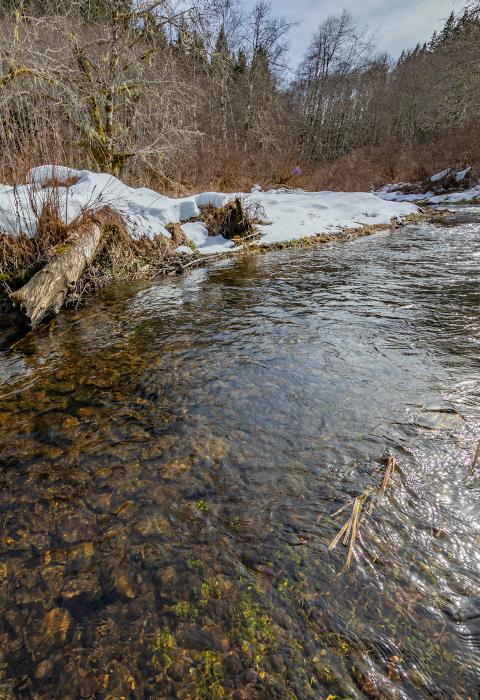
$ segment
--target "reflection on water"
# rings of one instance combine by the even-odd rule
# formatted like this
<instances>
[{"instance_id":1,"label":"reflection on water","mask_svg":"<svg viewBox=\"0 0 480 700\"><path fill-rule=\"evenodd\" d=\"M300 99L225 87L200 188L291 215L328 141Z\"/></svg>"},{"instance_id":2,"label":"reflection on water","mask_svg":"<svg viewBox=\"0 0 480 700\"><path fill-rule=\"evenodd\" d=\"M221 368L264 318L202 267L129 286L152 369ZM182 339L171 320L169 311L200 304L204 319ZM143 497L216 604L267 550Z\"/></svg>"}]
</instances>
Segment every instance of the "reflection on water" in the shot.
<instances>
[{"instance_id":1,"label":"reflection on water","mask_svg":"<svg viewBox=\"0 0 480 700\"><path fill-rule=\"evenodd\" d=\"M480 686L480 480L468 471L480 435L479 380L480 228L468 211L448 226L425 224L345 244L271 254L222 263L177 279L110 290L79 312L67 314L0 357L0 513L2 521L0 552L0 694L2 698L327 698L477 698ZM327 549L346 517L335 512L369 487L379 487L386 455L395 455L399 466L391 488L361 527L352 568L342 574L345 548Z\"/></svg>"}]
</instances>

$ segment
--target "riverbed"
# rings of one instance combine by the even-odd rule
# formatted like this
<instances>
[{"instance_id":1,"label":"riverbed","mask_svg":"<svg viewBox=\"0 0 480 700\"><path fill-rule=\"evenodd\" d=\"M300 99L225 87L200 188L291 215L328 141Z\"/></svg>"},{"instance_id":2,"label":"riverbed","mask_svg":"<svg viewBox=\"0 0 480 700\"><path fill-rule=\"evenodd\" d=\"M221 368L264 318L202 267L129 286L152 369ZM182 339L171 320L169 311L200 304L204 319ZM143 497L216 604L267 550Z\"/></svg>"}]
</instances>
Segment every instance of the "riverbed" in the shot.
<instances>
[{"instance_id":1,"label":"riverbed","mask_svg":"<svg viewBox=\"0 0 480 700\"><path fill-rule=\"evenodd\" d=\"M336 699L359 698L479 698L480 682L480 464L471 469L480 434L480 212L468 207L436 223L421 223L345 243L226 259L182 277L108 288L79 310L67 312L0 354L0 602L0 694L2 698L235 698ZM380 488L389 456L397 465L389 487L361 521L350 568L345 568L346 547L328 548L349 516L355 497Z\"/></svg>"}]
</instances>

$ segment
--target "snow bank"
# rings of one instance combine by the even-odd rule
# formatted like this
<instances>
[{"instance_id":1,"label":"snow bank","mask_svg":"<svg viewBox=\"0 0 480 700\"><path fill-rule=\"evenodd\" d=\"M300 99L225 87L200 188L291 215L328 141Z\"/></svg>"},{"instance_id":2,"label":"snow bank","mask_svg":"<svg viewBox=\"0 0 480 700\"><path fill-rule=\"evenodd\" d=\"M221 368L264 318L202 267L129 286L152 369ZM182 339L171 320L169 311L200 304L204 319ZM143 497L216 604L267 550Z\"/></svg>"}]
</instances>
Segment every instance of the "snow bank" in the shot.
<instances>
[{"instance_id":1,"label":"snow bank","mask_svg":"<svg viewBox=\"0 0 480 700\"><path fill-rule=\"evenodd\" d=\"M469 165L468 167L461 171L457 172L455 176L455 180L459 183L463 182L465 180L466 176L470 174L472 169Z\"/></svg>"},{"instance_id":2,"label":"snow bank","mask_svg":"<svg viewBox=\"0 0 480 700\"><path fill-rule=\"evenodd\" d=\"M375 193L375 195L385 201L394 202L408 202L412 203L434 205L441 204L480 203L480 185L469 189L463 190L456 192L448 192L437 194L430 192L423 194L406 194L401 192L382 190Z\"/></svg>"},{"instance_id":3,"label":"snow bank","mask_svg":"<svg viewBox=\"0 0 480 700\"><path fill-rule=\"evenodd\" d=\"M452 169L448 168L436 174L431 176L430 180L432 181L430 182L439 182L445 178L450 174L451 170Z\"/></svg>"},{"instance_id":4,"label":"snow bank","mask_svg":"<svg viewBox=\"0 0 480 700\"><path fill-rule=\"evenodd\" d=\"M86 170L78 171L59 166L42 166L29 172L28 184L16 187L0 186L0 230L12 235L22 232L30 236L35 235L37 216L45 202L58 200L60 216L68 223L73 221L85 210L110 206L121 214L132 237L146 236L150 238L161 235L171 238L166 224L181 223L184 232L200 253L221 253L233 247L235 243L220 236L211 237L203 223L190 221L200 215L200 209L205 206L221 207L238 194L227 194L208 192L183 198L173 199L146 188L130 188L112 175L92 173ZM252 192L245 196L253 203L261 205L269 223L259 226L262 242L269 244L299 239L321 233L336 233L345 228L361 227L366 224L387 224L393 219L417 212L417 206L399 201L394 196L382 198L371 193L308 192L300 190L279 189L262 192L260 186L255 186ZM187 253L187 247L181 245L179 252ZM70 187L57 185L63 182L71 182Z\"/></svg>"},{"instance_id":5,"label":"snow bank","mask_svg":"<svg viewBox=\"0 0 480 700\"><path fill-rule=\"evenodd\" d=\"M218 193L205 193L184 198L172 199L147 188L130 188L112 175L93 173L85 170L79 171L60 166L41 166L30 171L27 179L30 184L14 187L0 186L0 227L3 231L14 235L20 231L30 236L35 235L37 217L35 212L40 211L44 203L57 199L60 214L66 223L73 221L86 209L99 209L106 206L110 206L121 214L126 223L132 237L146 236L152 238L158 235L171 236L166 228L167 224L185 221L199 216L200 208L209 204L219 207L225 204L229 197ZM77 180L69 187L54 188L43 185L51 180L62 182Z\"/></svg>"},{"instance_id":6,"label":"snow bank","mask_svg":"<svg viewBox=\"0 0 480 700\"><path fill-rule=\"evenodd\" d=\"M461 170L449 168L435 174L425 180L413 183L399 183L387 185L374 194L386 201L403 202L411 202L434 205L441 204L480 203L480 183L471 184L472 166L468 166Z\"/></svg>"},{"instance_id":7,"label":"snow bank","mask_svg":"<svg viewBox=\"0 0 480 700\"><path fill-rule=\"evenodd\" d=\"M322 233L338 233L345 228L359 228L365 225L390 223L394 218L403 217L418 211L417 207L411 204L394 203L384 201L370 193L332 192L307 192L300 190L289 190L282 189L268 191L264 193L255 192L250 195L249 200L260 203L270 224L258 226L263 236L260 242L270 244L300 239Z\"/></svg>"}]
</instances>

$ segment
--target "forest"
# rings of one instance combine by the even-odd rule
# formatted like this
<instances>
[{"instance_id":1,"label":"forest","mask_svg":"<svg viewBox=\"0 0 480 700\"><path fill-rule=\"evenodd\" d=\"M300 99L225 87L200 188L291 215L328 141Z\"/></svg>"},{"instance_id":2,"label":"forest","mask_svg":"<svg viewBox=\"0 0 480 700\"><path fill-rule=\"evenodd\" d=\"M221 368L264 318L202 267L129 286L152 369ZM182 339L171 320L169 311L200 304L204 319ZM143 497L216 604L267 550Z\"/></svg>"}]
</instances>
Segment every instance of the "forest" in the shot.
<instances>
[{"instance_id":1,"label":"forest","mask_svg":"<svg viewBox=\"0 0 480 700\"><path fill-rule=\"evenodd\" d=\"M366 190L392 181L420 179L438 168L474 164L480 157L480 83L478 77L480 54L480 3L476 1L447 19L442 30L414 48L407 48L398 59L377 51L373 34L357 24L347 10L326 18L313 34L299 66L292 70L287 59L290 23L261 0L247 13L237 0L203 0L199 3L170 3L166 0L78 0L72 3L61 0L2 0L0 42L0 180L10 184L20 183L31 168L48 162L117 175L130 185L144 185L177 197L205 188L227 191L258 183L263 186L296 184L309 189Z\"/></svg>"}]
</instances>

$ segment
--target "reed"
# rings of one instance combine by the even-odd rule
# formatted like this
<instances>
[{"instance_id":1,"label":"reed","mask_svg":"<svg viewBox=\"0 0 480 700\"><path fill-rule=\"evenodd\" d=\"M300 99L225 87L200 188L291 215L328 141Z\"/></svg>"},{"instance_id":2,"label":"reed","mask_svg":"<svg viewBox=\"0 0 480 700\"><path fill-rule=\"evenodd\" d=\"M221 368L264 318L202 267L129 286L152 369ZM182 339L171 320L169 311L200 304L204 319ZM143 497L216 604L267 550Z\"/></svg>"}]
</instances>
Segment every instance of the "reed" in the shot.
<instances>
[{"instance_id":1,"label":"reed","mask_svg":"<svg viewBox=\"0 0 480 700\"><path fill-rule=\"evenodd\" d=\"M370 488L366 489L363 493L354 499L350 516L330 543L328 547L328 551L333 551L342 540L343 546L348 547L347 557L342 572L348 570L351 566L354 556L356 543L359 535L360 527L362 521L365 516L371 515L378 501L385 493L390 486L397 464L395 457L389 455L381 484L377 489ZM351 504L346 504L333 514L334 517L345 511ZM480 442L477 452L480 458Z\"/></svg>"},{"instance_id":2,"label":"reed","mask_svg":"<svg viewBox=\"0 0 480 700\"><path fill-rule=\"evenodd\" d=\"M475 472L477 464L480 458L480 439L479 441L476 448L476 449L470 468L470 472L471 476Z\"/></svg>"}]
</instances>

